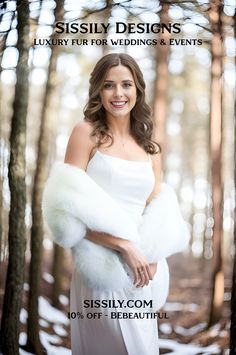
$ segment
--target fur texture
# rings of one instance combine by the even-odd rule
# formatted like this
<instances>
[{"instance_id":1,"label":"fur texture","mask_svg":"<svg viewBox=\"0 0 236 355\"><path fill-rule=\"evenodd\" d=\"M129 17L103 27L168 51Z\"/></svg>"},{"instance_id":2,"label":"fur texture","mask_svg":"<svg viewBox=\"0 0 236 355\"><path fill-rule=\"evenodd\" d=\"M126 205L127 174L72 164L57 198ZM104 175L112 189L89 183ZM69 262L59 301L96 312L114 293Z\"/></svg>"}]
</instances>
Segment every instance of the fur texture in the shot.
<instances>
[{"instance_id":1,"label":"fur texture","mask_svg":"<svg viewBox=\"0 0 236 355\"><path fill-rule=\"evenodd\" d=\"M141 246L142 250L150 262L157 262L175 253L185 250L188 246L190 235L186 223L182 217L177 198L175 192L172 187L164 183L163 182L160 193L153 198L150 204L144 210L142 223L139 229L139 231L141 238Z\"/></svg>"},{"instance_id":2,"label":"fur texture","mask_svg":"<svg viewBox=\"0 0 236 355\"><path fill-rule=\"evenodd\" d=\"M135 221L130 219L124 210L99 186L90 177L85 171L71 165L62 163L55 163L53 167L44 189L42 201L42 210L44 219L47 223L57 243L64 247L73 247L85 236L86 228L100 232L108 233L116 237L127 239L136 243L139 239L138 229Z\"/></svg>"},{"instance_id":3,"label":"fur texture","mask_svg":"<svg viewBox=\"0 0 236 355\"><path fill-rule=\"evenodd\" d=\"M152 282L151 280L155 301L155 309L159 309L164 303L168 294L169 280L169 272L165 257L180 251L187 247L189 236L188 232L180 212L178 203L174 191L164 183L161 191L144 210L142 221L140 226L129 216L123 208L119 205L81 169L64 163L55 163L43 192L42 209L44 220L51 231L55 242L64 247L72 248L74 258L76 266L88 287L99 289L115 290L132 287L132 274L118 252L94 243L84 238L87 228L100 232L104 232L114 236L130 240L138 246L145 254L149 262L158 262L158 270Z\"/></svg>"}]
</instances>

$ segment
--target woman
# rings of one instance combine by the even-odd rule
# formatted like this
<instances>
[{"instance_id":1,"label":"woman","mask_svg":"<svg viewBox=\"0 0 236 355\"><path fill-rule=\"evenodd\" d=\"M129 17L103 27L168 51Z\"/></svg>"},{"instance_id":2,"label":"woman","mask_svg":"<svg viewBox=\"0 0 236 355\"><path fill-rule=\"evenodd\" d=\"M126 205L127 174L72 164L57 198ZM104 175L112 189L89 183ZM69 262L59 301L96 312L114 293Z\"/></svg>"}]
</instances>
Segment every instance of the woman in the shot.
<instances>
[{"instance_id":1,"label":"woman","mask_svg":"<svg viewBox=\"0 0 236 355\"><path fill-rule=\"evenodd\" d=\"M152 140L153 126L150 116L150 109L145 100L145 85L142 74L135 60L129 54L107 54L96 65L90 77L89 99L84 112L85 118L75 126L69 140L64 161L66 165L58 168L52 174L50 187L46 187L44 194L43 207L44 216L60 245L72 247L76 264L71 283L71 299L70 310L78 316L71 320L71 342L73 355L124 355L159 355L157 321L149 312L159 309L163 305L168 293L168 269L164 258L186 247L188 236L173 193L167 188L161 188L161 158L159 145ZM85 229L81 233L83 240L79 236L78 217L85 223ZM168 212L173 221L173 227L169 222L162 224ZM158 297L157 305L153 307L154 292ZM77 191L81 206L74 202ZM60 197L55 193L53 185L60 191ZM70 188L64 189L70 176ZM153 236L157 229L161 237ZM156 220L159 215L161 220L156 226ZM88 180L89 176L93 181Z\"/></svg>"}]
</instances>

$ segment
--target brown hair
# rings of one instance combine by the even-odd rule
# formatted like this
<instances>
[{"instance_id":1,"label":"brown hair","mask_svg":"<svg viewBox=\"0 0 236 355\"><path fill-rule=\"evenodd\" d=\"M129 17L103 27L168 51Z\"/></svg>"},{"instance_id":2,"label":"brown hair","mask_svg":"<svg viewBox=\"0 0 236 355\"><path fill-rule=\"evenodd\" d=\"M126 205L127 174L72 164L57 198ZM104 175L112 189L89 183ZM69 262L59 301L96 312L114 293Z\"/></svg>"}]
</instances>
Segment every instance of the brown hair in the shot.
<instances>
[{"instance_id":1,"label":"brown hair","mask_svg":"<svg viewBox=\"0 0 236 355\"><path fill-rule=\"evenodd\" d=\"M90 85L89 92L89 98L84 110L85 120L91 123L94 128L91 135L98 137L97 143L97 147L101 146L104 143L111 139L111 146L114 140L112 134L109 133L109 128L106 121L106 113L104 108L102 105L100 97L100 92L103 86L106 75L110 68L121 64L129 69L133 76L137 91L137 96L136 103L131 112L131 120L130 124L131 128L131 134L139 145L143 147L146 152L151 154L155 154L161 151L159 144L152 139L153 131L153 122L151 118L151 108L145 101L145 84L141 70L135 60L129 55L121 53L112 53L104 56L98 61L93 70L89 81Z\"/></svg>"}]
</instances>

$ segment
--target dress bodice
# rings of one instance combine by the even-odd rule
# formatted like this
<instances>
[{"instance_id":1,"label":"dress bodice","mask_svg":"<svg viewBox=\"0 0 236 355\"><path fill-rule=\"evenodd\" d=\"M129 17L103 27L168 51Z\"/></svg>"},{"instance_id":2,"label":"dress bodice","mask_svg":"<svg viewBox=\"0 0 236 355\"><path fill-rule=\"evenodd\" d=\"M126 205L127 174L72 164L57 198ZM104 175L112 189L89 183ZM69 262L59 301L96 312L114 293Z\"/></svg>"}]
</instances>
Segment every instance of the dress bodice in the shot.
<instances>
[{"instance_id":1,"label":"dress bodice","mask_svg":"<svg viewBox=\"0 0 236 355\"><path fill-rule=\"evenodd\" d=\"M133 217L137 220L137 223L139 223L148 198L153 189L155 181L154 171L153 173L151 158L147 161L131 161L105 154L97 150L96 152L89 162L86 171L89 176L99 185Z\"/></svg>"}]
</instances>

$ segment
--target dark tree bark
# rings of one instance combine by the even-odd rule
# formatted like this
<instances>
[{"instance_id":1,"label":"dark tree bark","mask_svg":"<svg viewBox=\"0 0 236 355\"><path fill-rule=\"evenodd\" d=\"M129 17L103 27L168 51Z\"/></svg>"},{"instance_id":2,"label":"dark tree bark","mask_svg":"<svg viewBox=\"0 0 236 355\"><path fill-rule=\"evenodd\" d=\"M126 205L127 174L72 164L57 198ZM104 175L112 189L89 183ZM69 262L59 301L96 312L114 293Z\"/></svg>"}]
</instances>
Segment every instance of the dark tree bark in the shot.
<instances>
[{"instance_id":1,"label":"dark tree bark","mask_svg":"<svg viewBox=\"0 0 236 355\"><path fill-rule=\"evenodd\" d=\"M21 304L21 300L24 278L24 269L26 241L25 211L26 203L25 164L26 130L26 121L28 101L28 76L29 72L28 67L29 39L29 12L28 1L18 0L17 5L18 22L17 26L18 36L17 48L19 53L19 58L16 71L17 81L15 91L15 96L13 106L13 114L11 126L10 143L10 157L8 177L11 196L11 202L9 216L9 259L5 289L0 339L1 352L5 355L14 355L19 354L19 348L18 344L19 334L19 316Z\"/></svg>"},{"instance_id":2,"label":"dark tree bark","mask_svg":"<svg viewBox=\"0 0 236 355\"><path fill-rule=\"evenodd\" d=\"M52 272L52 276L54 277L54 281L52 291L52 306L53 306L60 309L61 305L59 300L59 296L61 292L61 282L62 284L61 278L62 280L63 263L64 249L58 245L54 244L54 254Z\"/></svg>"},{"instance_id":3,"label":"dark tree bark","mask_svg":"<svg viewBox=\"0 0 236 355\"><path fill-rule=\"evenodd\" d=\"M0 187L0 263L2 259L3 236L3 183L4 177L3 179L4 160L3 143L4 141L3 136L2 127L0 124L0 138L2 141L2 142L0 146Z\"/></svg>"},{"instance_id":4,"label":"dark tree bark","mask_svg":"<svg viewBox=\"0 0 236 355\"><path fill-rule=\"evenodd\" d=\"M47 164L49 142L51 135L52 127L55 123L53 118L54 116L50 107L55 88L56 65L58 52L56 46L51 46L51 56L48 71L48 80L46 86L42 112L40 131L38 145L38 150L36 170L34 180L32 202L32 217L31 240L31 258L29 274L29 283L30 287L28 303L27 343L25 349L34 353L42 355L44 351L40 342L39 333L38 297L39 295L39 286L41 271L41 258L42 250L43 228L43 224L41 208L42 194L43 189L47 176L47 169L44 168ZM63 18L64 8L64 0L58 0L55 11L55 23Z\"/></svg>"},{"instance_id":5,"label":"dark tree bark","mask_svg":"<svg viewBox=\"0 0 236 355\"><path fill-rule=\"evenodd\" d=\"M156 68L157 66L155 85L155 93L153 106L154 108L154 120L156 127L155 134L155 138L162 148L162 156L163 170L165 166L165 160L166 146L165 144L166 138L165 134L166 130L167 101L168 79L168 67L169 49L169 45L162 45L161 46L159 42L156 49ZM165 3L164 1L160 1L162 8L160 14L160 23L169 23L168 11L170 5ZM159 41L163 40L167 43L169 39L170 35L167 31L163 31L165 32L159 36Z\"/></svg>"},{"instance_id":6,"label":"dark tree bark","mask_svg":"<svg viewBox=\"0 0 236 355\"><path fill-rule=\"evenodd\" d=\"M113 3L113 0L106 0L106 9L105 9L103 14L102 15L103 20L105 18L108 23L111 16ZM109 53L110 50L110 46L108 45L102 47L102 54L103 56ZM108 38L109 32L105 34L103 38L106 39Z\"/></svg>"},{"instance_id":7,"label":"dark tree bark","mask_svg":"<svg viewBox=\"0 0 236 355\"><path fill-rule=\"evenodd\" d=\"M230 336L230 355L232 355L236 354L236 335L235 337L236 331L236 222L234 225L234 246L235 250L234 257L233 270L232 281L231 302L231 317ZM236 164L234 167L234 173L235 191L236 189ZM234 17L234 35L236 39L236 17ZM236 119L234 122L234 136L236 139ZM234 160L236 163L236 141L235 139L234 152L235 160ZM236 221L236 208L234 211L234 221ZM235 102L235 113L236 111L236 100Z\"/></svg>"},{"instance_id":8,"label":"dark tree bark","mask_svg":"<svg viewBox=\"0 0 236 355\"><path fill-rule=\"evenodd\" d=\"M232 355L236 354L236 335L235 337L236 331L236 224L234 227L234 246L235 250L233 268L232 284L231 299L231 317L230 336L230 355ZM236 183L236 169L235 170L235 176L234 178ZM235 145L235 159L236 157L236 143ZM235 216L234 220L236 221L236 209L235 212ZM236 133L236 123L235 125L235 135ZM236 188L236 184L235 185L235 190Z\"/></svg>"},{"instance_id":9,"label":"dark tree bark","mask_svg":"<svg viewBox=\"0 0 236 355\"><path fill-rule=\"evenodd\" d=\"M223 64L222 26L221 18L222 10L222 4L220 0L212 0L210 4L210 11L209 15L212 27L213 36L212 39L211 51L212 55L211 78L211 102L210 125L210 136L211 158L212 165L211 166L212 191L213 207L213 217L214 221L213 232L213 267L212 290L210 312L208 327L214 324L220 319L222 314L224 290L224 277L222 255L222 249L221 245L222 239L222 201L223 197L222 184L222 166L221 162L222 146L222 87L221 83Z\"/></svg>"}]
</instances>

